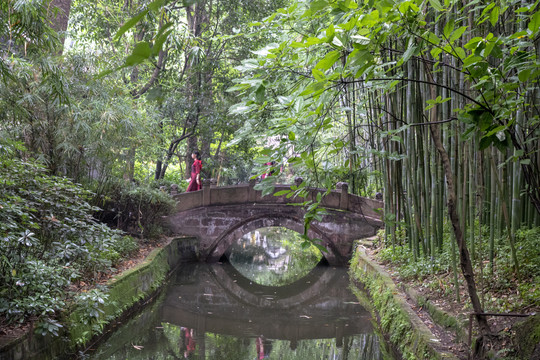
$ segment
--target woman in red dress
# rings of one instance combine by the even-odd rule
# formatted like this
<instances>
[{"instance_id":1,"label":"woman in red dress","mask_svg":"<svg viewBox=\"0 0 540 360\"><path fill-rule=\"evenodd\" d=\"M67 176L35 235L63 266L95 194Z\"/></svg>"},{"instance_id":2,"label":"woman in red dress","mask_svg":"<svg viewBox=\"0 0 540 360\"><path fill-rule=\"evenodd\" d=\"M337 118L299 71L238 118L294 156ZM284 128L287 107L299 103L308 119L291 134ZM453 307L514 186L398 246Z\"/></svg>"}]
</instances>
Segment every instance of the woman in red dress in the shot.
<instances>
[{"instance_id":1,"label":"woman in red dress","mask_svg":"<svg viewBox=\"0 0 540 360\"><path fill-rule=\"evenodd\" d=\"M203 189L202 188L202 186L200 178L200 174L202 167L202 163L200 159L200 155L198 151L194 151L191 155L194 161L191 168L191 177L189 185L186 191L187 192L195 191Z\"/></svg>"}]
</instances>

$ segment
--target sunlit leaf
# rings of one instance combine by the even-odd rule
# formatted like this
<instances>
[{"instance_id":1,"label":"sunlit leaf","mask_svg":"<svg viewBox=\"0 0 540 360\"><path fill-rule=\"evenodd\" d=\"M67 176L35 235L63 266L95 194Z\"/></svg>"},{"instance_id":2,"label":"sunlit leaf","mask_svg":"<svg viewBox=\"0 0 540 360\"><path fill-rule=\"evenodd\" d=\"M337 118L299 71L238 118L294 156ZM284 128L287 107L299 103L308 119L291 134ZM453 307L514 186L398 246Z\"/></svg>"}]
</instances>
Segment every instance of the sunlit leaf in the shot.
<instances>
[{"instance_id":1,"label":"sunlit leaf","mask_svg":"<svg viewBox=\"0 0 540 360\"><path fill-rule=\"evenodd\" d=\"M326 54L324 58L317 63L315 67L316 69L327 70L335 64L339 59L341 54L340 52L336 50L337 51L332 51Z\"/></svg>"},{"instance_id":2,"label":"sunlit leaf","mask_svg":"<svg viewBox=\"0 0 540 360\"><path fill-rule=\"evenodd\" d=\"M492 26L495 26L497 23L499 18L500 8L499 6L495 6L492 11L490 15L490 22Z\"/></svg>"},{"instance_id":3,"label":"sunlit leaf","mask_svg":"<svg viewBox=\"0 0 540 360\"><path fill-rule=\"evenodd\" d=\"M440 11L445 10L439 1L440 0L429 0L429 2L434 9L438 11Z\"/></svg>"},{"instance_id":4,"label":"sunlit leaf","mask_svg":"<svg viewBox=\"0 0 540 360\"><path fill-rule=\"evenodd\" d=\"M351 38L354 42L359 44L362 45L366 45L370 43L370 39L364 36L358 35L352 35Z\"/></svg>"},{"instance_id":5,"label":"sunlit leaf","mask_svg":"<svg viewBox=\"0 0 540 360\"><path fill-rule=\"evenodd\" d=\"M540 10L539 10L531 16L530 21L528 25L528 29L532 32L533 35L537 33L540 27Z\"/></svg>"},{"instance_id":6,"label":"sunlit leaf","mask_svg":"<svg viewBox=\"0 0 540 360\"><path fill-rule=\"evenodd\" d=\"M296 138L296 136L294 132L290 131L288 135L289 140L294 141Z\"/></svg>"}]
</instances>

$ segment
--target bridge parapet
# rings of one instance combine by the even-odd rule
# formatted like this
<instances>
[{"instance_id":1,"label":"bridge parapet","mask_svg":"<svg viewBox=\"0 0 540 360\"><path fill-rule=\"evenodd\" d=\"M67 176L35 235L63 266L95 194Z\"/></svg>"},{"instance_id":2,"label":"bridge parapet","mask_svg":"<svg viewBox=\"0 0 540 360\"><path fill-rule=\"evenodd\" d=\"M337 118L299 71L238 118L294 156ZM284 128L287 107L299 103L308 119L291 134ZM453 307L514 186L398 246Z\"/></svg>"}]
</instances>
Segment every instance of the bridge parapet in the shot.
<instances>
[{"instance_id":1,"label":"bridge parapet","mask_svg":"<svg viewBox=\"0 0 540 360\"><path fill-rule=\"evenodd\" d=\"M288 204L301 203L308 200L316 201L318 193L324 194L327 189L313 188L306 188L308 195L305 197L292 197L288 198L284 195L280 196L274 196L274 194L284 190L290 190L291 186L284 184L279 184L275 185L273 194L263 196L261 190L255 190L255 181L245 184L217 187L212 180L205 180L201 191L181 193L173 196L177 203L176 211L180 212L195 209L201 207L247 204ZM382 209L383 205L382 201L362 197L348 193L348 183L337 183L337 189L331 191L323 197L321 204L322 207L331 209L348 211L380 220L381 214L377 209Z\"/></svg>"}]
</instances>

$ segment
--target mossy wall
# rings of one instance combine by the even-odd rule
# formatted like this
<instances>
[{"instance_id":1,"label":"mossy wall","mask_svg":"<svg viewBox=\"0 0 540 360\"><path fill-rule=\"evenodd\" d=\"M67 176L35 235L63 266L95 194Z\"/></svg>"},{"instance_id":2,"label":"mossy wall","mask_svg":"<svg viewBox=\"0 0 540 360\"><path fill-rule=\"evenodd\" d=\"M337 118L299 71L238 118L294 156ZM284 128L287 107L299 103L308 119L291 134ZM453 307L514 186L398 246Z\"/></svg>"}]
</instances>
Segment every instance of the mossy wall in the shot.
<instances>
[{"instance_id":1,"label":"mossy wall","mask_svg":"<svg viewBox=\"0 0 540 360\"><path fill-rule=\"evenodd\" d=\"M141 264L111 279L107 284L109 299L102 307L103 313L101 317L103 321L99 323L85 324L77 312L71 313L67 322L70 342L78 346L82 346L94 336L102 331L104 326L120 316L126 311L154 293L164 284L169 273L182 261L197 260L191 256L197 252L188 251L196 246L196 240L192 238L176 238L163 248L154 249Z\"/></svg>"},{"instance_id":2,"label":"mossy wall","mask_svg":"<svg viewBox=\"0 0 540 360\"><path fill-rule=\"evenodd\" d=\"M517 354L518 358L521 359L540 360L540 313L530 317L515 326L516 335L515 338Z\"/></svg>"},{"instance_id":3,"label":"mossy wall","mask_svg":"<svg viewBox=\"0 0 540 360\"><path fill-rule=\"evenodd\" d=\"M81 317L80 313L76 311L66 315L63 322L65 326L60 336L56 337L27 334L0 349L0 359L58 359L72 356L77 349L85 345L89 340L98 335L112 322L134 307L152 296L165 282L171 271L182 262L197 260L197 240L193 238L176 238L164 247L153 250L143 262L134 268L120 274L109 281L107 294L109 295L108 300L101 307L102 312L98 321L87 323Z\"/></svg>"},{"instance_id":4,"label":"mossy wall","mask_svg":"<svg viewBox=\"0 0 540 360\"><path fill-rule=\"evenodd\" d=\"M425 325L418 317L399 293L394 283L388 274L380 267L369 260L361 248L357 248L350 265L350 275L353 280L362 284L369 294L373 308L376 312L375 317L379 319L381 330L389 340L393 347L399 351L403 358L412 360L423 359L456 359L455 355L439 350L437 341L433 340L433 335Z\"/></svg>"}]
</instances>

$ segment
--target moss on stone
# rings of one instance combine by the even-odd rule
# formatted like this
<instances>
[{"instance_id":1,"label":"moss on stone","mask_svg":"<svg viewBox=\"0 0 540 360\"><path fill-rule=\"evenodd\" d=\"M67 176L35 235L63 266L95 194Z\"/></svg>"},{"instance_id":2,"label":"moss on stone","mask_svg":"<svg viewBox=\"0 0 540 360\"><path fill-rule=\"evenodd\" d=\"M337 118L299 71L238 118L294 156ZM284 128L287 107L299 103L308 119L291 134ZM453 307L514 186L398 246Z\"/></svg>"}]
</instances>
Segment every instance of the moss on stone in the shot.
<instances>
[{"instance_id":1,"label":"moss on stone","mask_svg":"<svg viewBox=\"0 0 540 360\"><path fill-rule=\"evenodd\" d=\"M466 342L467 340L467 333L466 328L468 320L461 321L450 314L442 310L436 306L424 296L420 294L412 288L406 286L402 286L403 289L416 305L425 309L428 313L433 321L440 326L450 330L454 333L459 341Z\"/></svg>"},{"instance_id":2,"label":"moss on stone","mask_svg":"<svg viewBox=\"0 0 540 360\"><path fill-rule=\"evenodd\" d=\"M537 315L531 316L524 321L515 325L516 334L515 341L519 359L540 359L540 314L535 314Z\"/></svg>"},{"instance_id":3,"label":"moss on stone","mask_svg":"<svg viewBox=\"0 0 540 360\"><path fill-rule=\"evenodd\" d=\"M107 283L109 299L101 307L102 313L98 321L89 324L82 321L80 312L75 311L70 314L67 321L69 338L72 344L79 347L84 345L94 336L101 333L104 327L141 301L150 296L164 284L170 271L178 262L181 257L185 242L190 242L188 238L177 238L163 248L154 249L141 264L114 277Z\"/></svg>"},{"instance_id":4,"label":"moss on stone","mask_svg":"<svg viewBox=\"0 0 540 360\"><path fill-rule=\"evenodd\" d=\"M378 265L371 263L360 248L358 248L351 262L350 271L351 277L364 285L369 294L383 333L387 335L391 343L401 354L404 359L456 359L454 355L437 349L437 344L431 333L412 310L403 297L400 296L395 285L390 277Z\"/></svg>"},{"instance_id":5,"label":"moss on stone","mask_svg":"<svg viewBox=\"0 0 540 360\"><path fill-rule=\"evenodd\" d=\"M83 345L96 334L100 333L104 326L142 299L154 292L157 288L163 284L170 269L170 266L167 260L168 255L166 247L153 250L144 262L110 280L107 285L109 289L108 293L108 300L100 307L103 312L97 322L87 323L81 318L81 313L77 311L70 314L67 322L68 326L69 337L72 343L79 346Z\"/></svg>"}]
</instances>

